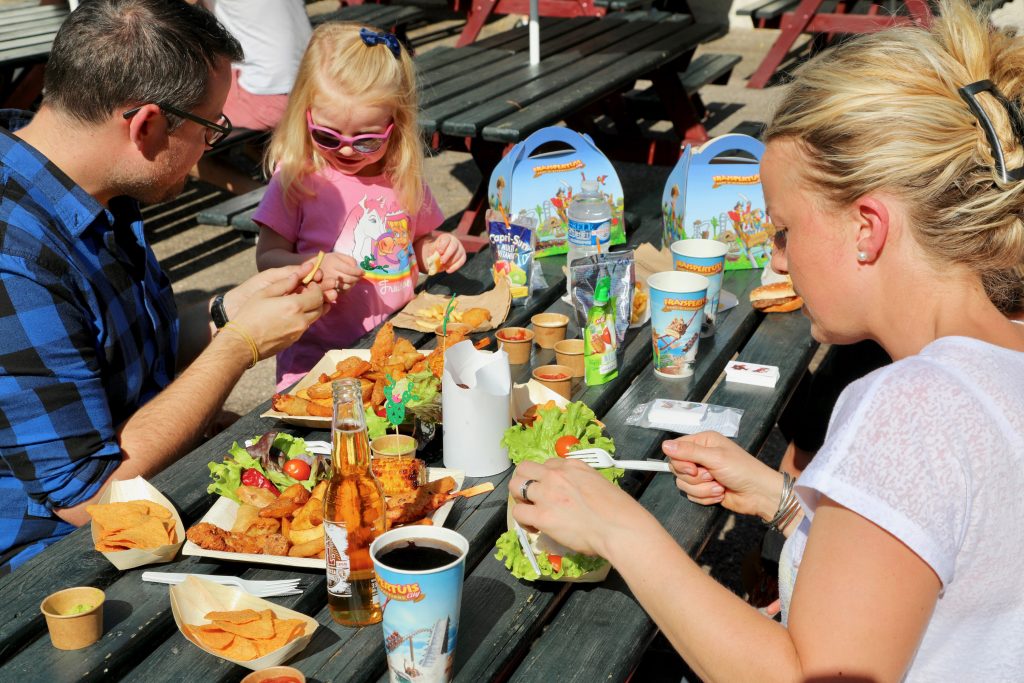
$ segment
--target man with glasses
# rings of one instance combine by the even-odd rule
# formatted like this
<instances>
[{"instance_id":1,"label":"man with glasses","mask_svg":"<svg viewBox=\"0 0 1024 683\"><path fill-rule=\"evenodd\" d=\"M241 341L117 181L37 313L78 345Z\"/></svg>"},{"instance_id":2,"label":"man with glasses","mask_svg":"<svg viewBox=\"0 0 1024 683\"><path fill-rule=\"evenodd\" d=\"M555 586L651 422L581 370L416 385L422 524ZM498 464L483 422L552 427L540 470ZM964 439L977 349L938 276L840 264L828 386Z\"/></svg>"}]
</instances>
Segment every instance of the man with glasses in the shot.
<instances>
[{"instance_id":1,"label":"man with glasses","mask_svg":"<svg viewBox=\"0 0 1024 683\"><path fill-rule=\"evenodd\" d=\"M72 13L57 34L46 70L44 104L33 118L23 112L0 112L0 573L9 572L88 519L84 509L110 480L153 475L190 449L246 368L294 342L337 295L300 282L310 264L263 272L205 305L178 315L170 285L145 237L138 204L167 200L182 190L189 170L209 146L232 129L222 110L231 79L230 62L242 57L238 44L208 12L179 0L89 0Z\"/></svg>"}]
</instances>

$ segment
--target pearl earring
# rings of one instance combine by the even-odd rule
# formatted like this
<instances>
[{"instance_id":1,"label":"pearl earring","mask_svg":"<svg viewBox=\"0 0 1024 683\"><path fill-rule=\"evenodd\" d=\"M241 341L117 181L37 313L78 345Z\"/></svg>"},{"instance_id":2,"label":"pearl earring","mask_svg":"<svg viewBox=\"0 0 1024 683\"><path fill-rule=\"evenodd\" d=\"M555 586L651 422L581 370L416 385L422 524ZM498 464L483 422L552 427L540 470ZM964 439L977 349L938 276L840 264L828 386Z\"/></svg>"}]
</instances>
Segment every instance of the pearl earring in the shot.
<instances>
[{"instance_id":1,"label":"pearl earring","mask_svg":"<svg viewBox=\"0 0 1024 683\"><path fill-rule=\"evenodd\" d=\"M857 251L857 261L864 263L869 260L870 256L867 251Z\"/></svg>"}]
</instances>

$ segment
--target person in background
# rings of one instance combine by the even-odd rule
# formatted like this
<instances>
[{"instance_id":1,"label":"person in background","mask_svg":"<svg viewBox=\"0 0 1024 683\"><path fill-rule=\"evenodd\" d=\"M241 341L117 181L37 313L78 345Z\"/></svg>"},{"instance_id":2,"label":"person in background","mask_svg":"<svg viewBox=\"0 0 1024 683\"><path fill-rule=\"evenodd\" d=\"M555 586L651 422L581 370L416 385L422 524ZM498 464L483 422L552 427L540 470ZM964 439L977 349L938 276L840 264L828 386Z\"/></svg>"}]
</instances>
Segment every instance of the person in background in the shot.
<instances>
[{"instance_id":1,"label":"person in background","mask_svg":"<svg viewBox=\"0 0 1024 683\"><path fill-rule=\"evenodd\" d=\"M767 205L780 233L772 267L790 274L818 341L843 344L874 338L894 361L847 386L836 405L824 444L793 487L792 478L761 463L715 432L683 437L663 443L681 489L691 500L761 517L788 536L780 562L782 624L767 618L707 576L638 502L580 462L562 459L520 464L510 482L516 520L576 550L607 557L694 672L704 680L831 680L841 676L863 681L1008 680L1024 672L1024 610L1018 573L1024 557L1020 520L1024 512L1024 326L1006 316L1019 302L1024 246L1024 81L1024 39L999 31L961 0L944 0L931 27L902 27L859 37L824 53L798 70L765 134L767 145L761 169Z\"/></svg>"},{"instance_id":2,"label":"person in background","mask_svg":"<svg viewBox=\"0 0 1024 683\"><path fill-rule=\"evenodd\" d=\"M286 113L271 142L267 165L275 170L266 193L252 219L261 226L256 257L259 270L304 262L322 251L327 254L321 265L326 283L341 293L338 304L306 333L299 342L278 356L277 372L278 388L283 390L310 370L329 349L343 348L379 325L413 298L418 272L456 271L467 261L464 247L454 235L436 230L444 218L423 177L423 145L417 123L418 95L412 59L394 35L354 24L331 22L316 28L303 60Z\"/></svg>"},{"instance_id":3,"label":"person in background","mask_svg":"<svg viewBox=\"0 0 1024 683\"><path fill-rule=\"evenodd\" d=\"M200 0L241 45L245 57L233 65L231 84L223 112L236 127L257 130L273 130L282 118L304 52L312 31L303 0Z\"/></svg>"},{"instance_id":4,"label":"person in background","mask_svg":"<svg viewBox=\"0 0 1024 683\"><path fill-rule=\"evenodd\" d=\"M208 147L232 129L222 110L231 80L231 62L242 57L239 46L209 12L176 0L89 0L72 13L57 33L45 74L45 97L38 113L4 111L0 127L0 573L10 572L89 519L85 510L111 481L155 474L191 449L247 367L294 342L337 296L316 284L301 285L310 263L265 271L194 309L178 313L170 284L147 241L138 204L169 200L182 190L188 171Z\"/></svg>"}]
</instances>

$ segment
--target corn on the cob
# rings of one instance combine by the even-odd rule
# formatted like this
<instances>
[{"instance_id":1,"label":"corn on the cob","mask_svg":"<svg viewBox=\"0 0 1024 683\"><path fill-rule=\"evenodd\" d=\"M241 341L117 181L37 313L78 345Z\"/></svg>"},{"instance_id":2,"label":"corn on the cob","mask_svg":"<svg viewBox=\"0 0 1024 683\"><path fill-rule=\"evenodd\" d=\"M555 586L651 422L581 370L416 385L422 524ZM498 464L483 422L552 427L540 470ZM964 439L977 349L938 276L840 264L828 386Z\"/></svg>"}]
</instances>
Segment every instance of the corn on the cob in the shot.
<instances>
[{"instance_id":1,"label":"corn on the cob","mask_svg":"<svg viewBox=\"0 0 1024 683\"><path fill-rule=\"evenodd\" d=\"M394 496L413 492L426 481L426 470L425 463L417 458L377 457L372 460L372 470L380 483L385 496Z\"/></svg>"}]
</instances>

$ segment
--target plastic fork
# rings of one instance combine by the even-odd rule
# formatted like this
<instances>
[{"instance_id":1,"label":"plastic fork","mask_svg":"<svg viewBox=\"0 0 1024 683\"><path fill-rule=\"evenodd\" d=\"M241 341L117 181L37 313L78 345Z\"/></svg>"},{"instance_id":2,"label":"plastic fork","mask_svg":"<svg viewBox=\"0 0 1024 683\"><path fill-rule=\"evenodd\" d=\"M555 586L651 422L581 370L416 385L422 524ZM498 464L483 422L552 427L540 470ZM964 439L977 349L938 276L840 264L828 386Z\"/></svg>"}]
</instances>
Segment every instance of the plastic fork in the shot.
<instances>
[{"instance_id":1,"label":"plastic fork","mask_svg":"<svg viewBox=\"0 0 1024 683\"><path fill-rule=\"evenodd\" d=\"M672 472L669 462L641 460L618 460L613 458L609 452L600 448L588 448L571 452L568 457L572 459L579 460L595 468L607 468L614 467L627 469L662 472Z\"/></svg>"},{"instance_id":2,"label":"plastic fork","mask_svg":"<svg viewBox=\"0 0 1024 683\"><path fill-rule=\"evenodd\" d=\"M276 580L246 580L233 576L161 572L145 571L142 576L143 581L173 585L183 583L188 576L195 576L199 578L223 585L228 585L237 587L256 597L264 597L294 595L300 594L304 591L300 587L300 579Z\"/></svg>"}]
</instances>

